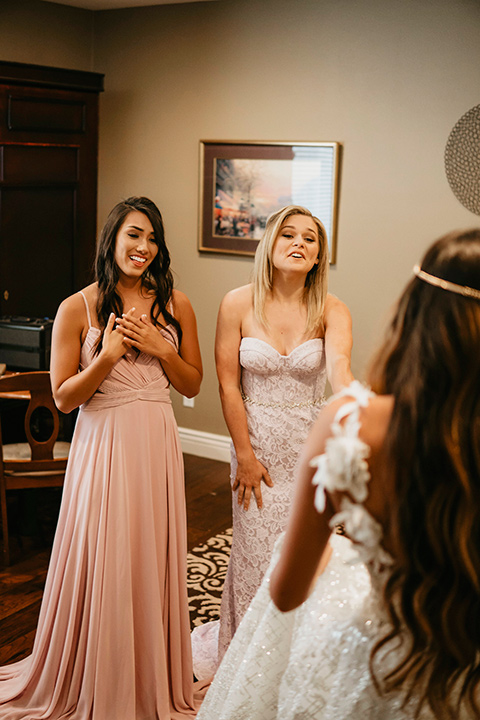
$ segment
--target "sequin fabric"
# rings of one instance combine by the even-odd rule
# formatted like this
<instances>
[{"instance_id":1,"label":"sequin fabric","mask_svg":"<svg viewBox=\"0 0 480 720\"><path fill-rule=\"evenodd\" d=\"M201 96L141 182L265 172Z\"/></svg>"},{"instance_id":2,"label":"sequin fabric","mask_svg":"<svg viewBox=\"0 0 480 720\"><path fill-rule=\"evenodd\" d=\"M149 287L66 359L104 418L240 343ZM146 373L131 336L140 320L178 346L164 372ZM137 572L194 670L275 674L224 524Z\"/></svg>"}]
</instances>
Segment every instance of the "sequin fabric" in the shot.
<instances>
[{"instance_id":1,"label":"sequin fabric","mask_svg":"<svg viewBox=\"0 0 480 720\"><path fill-rule=\"evenodd\" d=\"M332 556L324 573L319 577L309 598L297 609L287 613L278 611L270 598L269 578L280 554L283 535L277 542L270 566L260 587L227 651L199 713L198 720L409 720L414 716L415 697L405 708L400 694L380 696L375 689L369 666L371 647L387 628L383 605L382 588L392 560L381 544L381 528L360 503L368 496L369 471L366 461L370 450L358 438L360 408L368 403L371 393L356 381L342 394L352 396L352 402L343 405L335 419L333 433L323 456L314 460L317 471L314 481L317 487L316 505L321 507L326 489L349 490L352 500L345 502L331 523L343 522L350 537L331 535ZM378 659L382 670L392 667L398 657L394 649ZM420 715L421 720L432 718L426 709Z\"/></svg>"}]
</instances>

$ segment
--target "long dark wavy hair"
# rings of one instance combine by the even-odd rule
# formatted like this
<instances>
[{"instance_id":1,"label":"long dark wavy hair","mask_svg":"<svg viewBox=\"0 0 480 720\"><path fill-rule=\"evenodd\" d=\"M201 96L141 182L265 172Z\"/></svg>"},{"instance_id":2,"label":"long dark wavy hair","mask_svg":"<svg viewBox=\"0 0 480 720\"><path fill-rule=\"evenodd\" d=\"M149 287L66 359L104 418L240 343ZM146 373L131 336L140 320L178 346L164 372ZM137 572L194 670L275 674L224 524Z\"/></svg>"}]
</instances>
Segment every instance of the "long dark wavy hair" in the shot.
<instances>
[{"instance_id":1,"label":"long dark wavy hair","mask_svg":"<svg viewBox=\"0 0 480 720\"><path fill-rule=\"evenodd\" d=\"M414 276L401 296L384 343L373 362L369 382L377 393L394 395L394 404L386 441L386 472L394 476L395 492L390 514L389 529L395 564L384 589L384 597L393 629L377 643L372 652L371 665L378 687L384 691L403 689L406 703L414 694L419 698L415 718L426 704L437 719L457 718L460 706L466 706L471 717L480 718L478 699L480 680L480 300L466 297L433 286ZM480 229L461 232L453 232L441 238L426 253L421 266L424 271L457 284L480 289ZM385 670L384 653L400 642L404 656L393 669Z\"/></svg>"},{"instance_id":2,"label":"long dark wavy hair","mask_svg":"<svg viewBox=\"0 0 480 720\"><path fill-rule=\"evenodd\" d=\"M98 285L98 296L96 308L100 329L104 330L112 311L119 318L124 311L121 298L117 290L119 271L115 259L116 238L119 230L129 213L133 211L142 212L150 220L154 233L154 240L158 247L157 254L142 276L142 285L146 290L154 293L154 299L149 316L153 324L171 332L169 325L175 327L180 347L182 331L179 323L169 310L169 304L172 297L173 285L173 277L170 268L170 256L165 241L165 234L162 216L155 203L145 197L133 196L119 203L111 211L101 233L95 260L95 274ZM95 351L98 353L101 346L101 337ZM160 315L165 321L166 325L159 321Z\"/></svg>"}]
</instances>

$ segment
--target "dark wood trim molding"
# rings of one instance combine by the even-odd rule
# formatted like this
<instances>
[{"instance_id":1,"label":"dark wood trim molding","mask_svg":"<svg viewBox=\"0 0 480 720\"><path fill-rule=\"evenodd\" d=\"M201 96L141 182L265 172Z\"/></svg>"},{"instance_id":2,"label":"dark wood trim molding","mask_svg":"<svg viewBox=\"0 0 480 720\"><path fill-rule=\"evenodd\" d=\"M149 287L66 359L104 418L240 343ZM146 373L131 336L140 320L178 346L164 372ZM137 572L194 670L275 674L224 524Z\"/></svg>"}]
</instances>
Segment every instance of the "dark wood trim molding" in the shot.
<instances>
[{"instance_id":1,"label":"dark wood trim molding","mask_svg":"<svg viewBox=\"0 0 480 720\"><path fill-rule=\"evenodd\" d=\"M104 75L99 73L65 69L53 67L5 61L0 61L0 83L12 85L23 85L58 88L98 93L104 91Z\"/></svg>"}]
</instances>

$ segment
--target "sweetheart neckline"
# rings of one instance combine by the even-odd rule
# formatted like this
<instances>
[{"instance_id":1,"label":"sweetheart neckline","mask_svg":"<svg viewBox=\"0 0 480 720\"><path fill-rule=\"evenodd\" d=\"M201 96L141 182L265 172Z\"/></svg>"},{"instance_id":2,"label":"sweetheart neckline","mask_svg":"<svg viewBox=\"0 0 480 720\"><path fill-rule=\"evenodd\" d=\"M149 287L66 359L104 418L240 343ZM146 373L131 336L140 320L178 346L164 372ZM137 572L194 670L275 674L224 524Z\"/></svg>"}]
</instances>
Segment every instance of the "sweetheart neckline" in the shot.
<instances>
[{"instance_id":1,"label":"sweetheart neckline","mask_svg":"<svg viewBox=\"0 0 480 720\"><path fill-rule=\"evenodd\" d=\"M262 339L251 336L245 336L241 338L241 343L244 340L254 340L262 343L266 345L274 351L278 356L286 358L290 357L295 351L307 344L314 341L320 341L324 344L324 338L311 338L298 345L294 348L287 354L280 353L276 348L267 341Z\"/></svg>"}]
</instances>

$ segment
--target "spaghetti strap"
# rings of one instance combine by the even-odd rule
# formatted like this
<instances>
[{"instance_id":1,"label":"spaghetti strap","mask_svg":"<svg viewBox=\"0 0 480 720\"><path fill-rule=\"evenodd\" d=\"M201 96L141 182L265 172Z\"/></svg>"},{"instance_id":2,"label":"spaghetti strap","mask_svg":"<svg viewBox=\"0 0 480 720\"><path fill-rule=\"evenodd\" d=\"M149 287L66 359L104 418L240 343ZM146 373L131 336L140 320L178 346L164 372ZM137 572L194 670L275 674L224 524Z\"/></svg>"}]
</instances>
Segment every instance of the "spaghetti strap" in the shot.
<instances>
[{"instance_id":1,"label":"spaghetti strap","mask_svg":"<svg viewBox=\"0 0 480 720\"><path fill-rule=\"evenodd\" d=\"M91 317L87 300L83 292L84 291L79 291L84 301L86 310L89 328L92 327Z\"/></svg>"}]
</instances>

